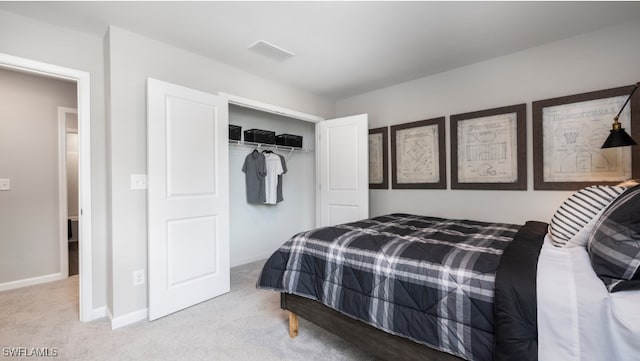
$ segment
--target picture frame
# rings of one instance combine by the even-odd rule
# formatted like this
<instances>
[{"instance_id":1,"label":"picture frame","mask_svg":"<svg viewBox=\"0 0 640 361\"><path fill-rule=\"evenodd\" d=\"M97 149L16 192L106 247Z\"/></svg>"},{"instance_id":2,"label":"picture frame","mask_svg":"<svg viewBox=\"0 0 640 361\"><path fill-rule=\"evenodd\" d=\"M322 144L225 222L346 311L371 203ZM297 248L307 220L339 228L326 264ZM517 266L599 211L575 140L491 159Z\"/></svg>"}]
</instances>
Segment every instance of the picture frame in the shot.
<instances>
[{"instance_id":1,"label":"picture frame","mask_svg":"<svg viewBox=\"0 0 640 361\"><path fill-rule=\"evenodd\" d=\"M506 190L527 190L526 113L526 103L460 114L450 115L451 173L452 180L451 189Z\"/></svg>"},{"instance_id":2,"label":"picture frame","mask_svg":"<svg viewBox=\"0 0 640 361\"><path fill-rule=\"evenodd\" d=\"M369 189L388 189L388 136L389 134L388 127L383 127L379 128L369 129Z\"/></svg>"},{"instance_id":3,"label":"picture frame","mask_svg":"<svg viewBox=\"0 0 640 361\"><path fill-rule=\"evenodd\" d=\"M532 103L533 123L533 150L534 190L577 190L590 185L614 185L627 179L640 177L640 155L637 147L622 147L603 149L601 147L608 135L613 123L613 119L620 110L634 86L620 87L536 101ZM634 97L620 115L619 121L635 139L640 139L640 126L632 127L633 121L640 121L640 97Z\"/></svg>"},{"instance_id":4,"label":"picture frame","mask_svg":"<svg viewBox=\"0 0 640 361\"><path fill-rule=\"evenodd\" d=\"M392 181L392 189L446 189L445 134L445 117L435 118L391 126Z\"/></svg>"}]
</instances>

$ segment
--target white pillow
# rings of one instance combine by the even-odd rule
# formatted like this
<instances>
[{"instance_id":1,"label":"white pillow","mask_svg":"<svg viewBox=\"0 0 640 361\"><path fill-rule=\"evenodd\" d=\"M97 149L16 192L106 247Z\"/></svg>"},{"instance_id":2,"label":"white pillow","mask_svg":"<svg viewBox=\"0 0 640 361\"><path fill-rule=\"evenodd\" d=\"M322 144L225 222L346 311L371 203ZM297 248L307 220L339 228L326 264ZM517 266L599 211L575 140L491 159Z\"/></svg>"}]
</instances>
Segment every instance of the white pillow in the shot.
<instances>
[{"instance_id":1,"label":"white pillow","mask_svg":"<svg viewBox=\"0 0 640 361\"><path fill-rule=\"evenodd\" d=\"M590 236L593 230L596 223L606 208L606 207L598 212L580 231L566 242L563 247L569 248L574 247L586 247Z\"/></svg>"},{"instance_id":2,"label":"white pillow","mask_svg":"<svg viewBox=\"0 0 640 361\"><path fill-rule=\"evenodd\" d=\"M626 187L597 185L583 188L573 194L565 200L552 217L549 228L553 244L558 247L565 247L569 242L571 246L585 246L595 222L604 209L615 199L625 191Z\"/></svg>"}]
</instances>

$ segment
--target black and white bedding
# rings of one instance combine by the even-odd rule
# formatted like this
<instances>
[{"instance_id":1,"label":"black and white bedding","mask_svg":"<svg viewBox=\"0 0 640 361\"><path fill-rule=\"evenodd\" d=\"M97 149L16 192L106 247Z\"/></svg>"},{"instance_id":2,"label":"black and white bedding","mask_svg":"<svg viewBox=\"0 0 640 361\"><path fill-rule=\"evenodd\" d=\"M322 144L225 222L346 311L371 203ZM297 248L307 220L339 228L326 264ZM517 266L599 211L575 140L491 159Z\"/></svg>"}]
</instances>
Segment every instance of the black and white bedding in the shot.
<instances>
[{"instance_id":1,"label":"black and white bedding","mask_svg":"<svg viewBox=\"0 0 640 361\"><path fill-rule=\"evenodd\" d=\"M351 223L307 231L293 237L271 256L264 266L257 287L295 294L316 300L340 312L386 331L469 360L492 360L495 347L504 349L519 360L537 360L535 292L535 277L537 257L547 225L539 222L529 222L523 226L510 224L455 220L404 214L392 214ZM495 313L500 318L494 321L494 295L500 293L506 299ZM522 274L526 281L516 277L495 277L498 269ZM512 245L527 249L523 253L516 247L507 253L515 257L509 263L502 259L506 248ZM513 302L533 302L533 307L509 306ZM496 332L495 325L506 327L508 331ZM527 252L528 262L517 259ZM503 340L496 340L494 334L502 335Z\"/></svg>"},{"instance_id":2,"label":"black and white bedding","mask_svg":"<svg viewBox=\"0 0 640 361\"><path fill-rule=\"evenodd\" d=\"M640 359L640 314L637 309L640 302L640 187L635 181L619 186L592 186L578 191L566 200L556 213L564 212L568 217L553 217L560 222L552 222L539 258L537 277L538 335L540 360L594 361L605 360L635 361ZM601 193L617 194L604 202L598 196L599 202L583 202L598 213L582 211L585 207L576 207L572 199L596 190ZM569 229L568 223L580 218L588 222L581 228L576 226L567 241L558 240L558 227Z\"/></svg>"}]
</instances>

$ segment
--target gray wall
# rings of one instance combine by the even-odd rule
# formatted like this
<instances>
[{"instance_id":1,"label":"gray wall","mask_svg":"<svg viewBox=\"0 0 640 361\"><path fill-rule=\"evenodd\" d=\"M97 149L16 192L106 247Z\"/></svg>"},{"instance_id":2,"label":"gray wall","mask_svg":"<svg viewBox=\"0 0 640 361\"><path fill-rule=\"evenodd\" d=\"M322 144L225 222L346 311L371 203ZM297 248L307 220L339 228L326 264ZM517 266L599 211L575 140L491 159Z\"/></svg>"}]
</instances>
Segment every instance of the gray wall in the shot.
<instances>
[{"instance_id":1,"label":"gray wall","mask_svg":"<svg viewBox=\"0 0 640 361\"><path fill-rule=\"evenodd\" d=\"M0 53L16 56L83 71L89 72L91 77L91 159L92 215L93 287L93 308L105 306L107 301L107 264L105 256L107 252L106 203L105 133L104 120L104 88L102 39L40 22L0 10Z\"/></svg>"},{"instance_id":2,"label":"gray wall","mask_svg":"<svg viewBox=\"0 0 640 361\"><path fill-rule=\"evenodd\" d=\"M448 115L523 103L527 103L528 161L528 191L421 190L370 190L370 212L372 216L398 211L437 216L520 223L530 220L549 221L556 208L571 193L564 191L533 191L531 101L633 84L640 80L640 49L637 45L640 37L640 21L629 23L538 47L379 90L337 102L337 114L342 116L365 112L369 114L369 127L373 128L443 116L447 116L447 169L450 170ZM448 170L449 189L451 182ZM607 134L602 134L603 142Z\"/></svg>"},{"instance_id":3,"label":"gray wall","mask_svg":"<svg viewBox=\"0 0 640 361\"><path fill-rule=\"evenodd\" d=\"M0 283L15 281L54 274L61 272L59 232L61 225L59 221L58 176L58 106L76 108L76 83L35 76L8 70L0 69L0 98L2 102L0 109L0 178L9 178L11 182L11 191L0 191Z\"/></svg>"},{"instance_id":4,"label":"gray wall","mask_svg":"<svg viewBox=\"0 0 640 361\"><path fill-rule=\"evenodd\" d=\"M65 67L89 72L91 79L90 95L91 139L91 156L92 168L91 172L92 200L93 301L93 308L105 306L107 301L106 262L107 243L106 212L106 186L104 104L103 58L102 39L40 22L29 18L2 11L0 11L0 53L16 56Z\"/></svg>"}]
</instances>

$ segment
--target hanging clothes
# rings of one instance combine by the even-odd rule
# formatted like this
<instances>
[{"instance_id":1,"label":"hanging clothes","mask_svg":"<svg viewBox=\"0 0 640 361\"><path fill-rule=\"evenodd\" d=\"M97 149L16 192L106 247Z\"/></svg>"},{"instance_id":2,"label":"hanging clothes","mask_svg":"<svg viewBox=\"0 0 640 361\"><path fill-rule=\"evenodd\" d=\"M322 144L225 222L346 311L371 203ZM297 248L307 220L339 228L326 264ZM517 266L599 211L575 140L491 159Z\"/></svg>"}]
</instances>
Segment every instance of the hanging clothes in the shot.
<instances>
[{"instance_id":1,"label":"hanging clothes","mask_svg":"<svg viewBox=\"0 0 640 361\"><path fill-rule=\"evenodd\" d=\"M282 174L284 170L283 170L281 158L276 154L269 151L264 153L266 164L265 189L265 204L277 204L277 198L278 176Z\"/></svg>"},{"instance_id":2,"label":"hanging clothes","mask_svg":"<svg viewBox=\"0 0 640 361\"><path fill-rule=\"evenodd\" d=\"M264 155L256 150L253 150L245 159L242 170L245 174L246 190L247 203L264 203L266 200L265 185L265 178L267 174L266 164L266 160Z\"/></svg>"},{"instance_id":3,"label":"hanging clothes","mask_svg":"<svg viewBox=\"0 0 640 361\"><path fill-rule=\"evenodd\" d=\"M275 154L280 158L283 170L282 174L278 175L277 192L277 197L276 202L278 203L283 201L284 200L283 193L283 176L286 172L287 174L287 169L285 157L279 154Z\"/></svg>"}]
</instances>

